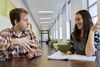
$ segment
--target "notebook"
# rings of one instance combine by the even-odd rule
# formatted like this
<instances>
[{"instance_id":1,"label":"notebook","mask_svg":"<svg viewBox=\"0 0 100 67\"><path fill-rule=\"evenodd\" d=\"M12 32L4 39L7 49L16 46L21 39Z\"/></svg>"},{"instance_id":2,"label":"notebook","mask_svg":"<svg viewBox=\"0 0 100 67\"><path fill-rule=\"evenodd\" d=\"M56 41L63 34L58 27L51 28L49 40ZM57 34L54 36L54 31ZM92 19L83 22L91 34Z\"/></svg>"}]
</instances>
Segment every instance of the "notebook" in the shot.
<instances>
[{"instance_id":1,"label":"notebook","mask_svg":"<svg viewBox=\"0 0 100 67\"><path fill-rule=\"evenodd\" d=\"M88 57L84 55L75 55L77 54L69 55L65 55L63 54L59 51L57 51L57 52L49 56L48 55L48 59L59 60L64 60L65 59L72 60L85 61L95 61L96 57L97 56L92 56Z\"/></svg>"}]
</instances>

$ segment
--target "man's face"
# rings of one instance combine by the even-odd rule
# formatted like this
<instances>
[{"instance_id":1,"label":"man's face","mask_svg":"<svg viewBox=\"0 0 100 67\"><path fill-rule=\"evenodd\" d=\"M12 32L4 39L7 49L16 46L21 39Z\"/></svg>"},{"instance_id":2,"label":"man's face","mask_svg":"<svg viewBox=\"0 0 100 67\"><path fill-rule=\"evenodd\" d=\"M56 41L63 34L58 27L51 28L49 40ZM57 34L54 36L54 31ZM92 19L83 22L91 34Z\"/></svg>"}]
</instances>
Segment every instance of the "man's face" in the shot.
<instances>
[{"instance_id":1,"label":"man's face","mask_svg":"<svg viewBox=\"0 0 100 67\"><path fill-rule=\"evenodd\" d=\"M18 29L22 31L28 28L29 23L28 18L28 14L24 13L21 13L20 17L20 21L16 23L18 24L16 25Z\"/></svg>"}]
</instances>

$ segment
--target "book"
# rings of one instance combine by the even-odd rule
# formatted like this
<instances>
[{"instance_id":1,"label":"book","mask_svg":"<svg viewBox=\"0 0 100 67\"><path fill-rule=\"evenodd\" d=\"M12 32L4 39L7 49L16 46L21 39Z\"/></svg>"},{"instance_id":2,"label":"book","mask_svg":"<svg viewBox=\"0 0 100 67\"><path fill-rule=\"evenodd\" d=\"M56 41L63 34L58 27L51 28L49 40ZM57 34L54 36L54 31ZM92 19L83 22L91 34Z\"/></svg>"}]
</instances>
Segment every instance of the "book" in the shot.
<instances>
[{"instance_id":1,"label":"book","mask_svg":"<svg viewBox=\"0 0 100 67\"><path fill-rule=\"evenodd\" d=\"M90 57L83 55L79 55L75 54L71 55L65 55L61 53L63 52L58 51L57 52L49 56L48 55L48 59L59 60L66 60L64 59L72 60L85 61L93 61L94 62L96 58L96 56L90 56Z\"/></svg>"}]
</instances>

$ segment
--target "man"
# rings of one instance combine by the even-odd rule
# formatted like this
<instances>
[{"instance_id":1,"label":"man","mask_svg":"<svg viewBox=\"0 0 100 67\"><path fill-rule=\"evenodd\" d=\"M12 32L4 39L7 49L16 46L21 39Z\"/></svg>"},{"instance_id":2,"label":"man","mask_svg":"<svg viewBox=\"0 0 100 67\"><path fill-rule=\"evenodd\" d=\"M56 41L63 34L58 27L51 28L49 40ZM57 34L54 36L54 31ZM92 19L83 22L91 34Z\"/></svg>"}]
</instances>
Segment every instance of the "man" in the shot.
<instances>
[{"instance_id":1,"label":"man","mask_svg":"<svg viewBox=\"0 0 100 67\"><path fill-rule=\"evenodd\" d=\"M17 56L16 54L20 55L19 54L21 53L22 55L23 53L27 55L29 59L30 58L31 59L33 57L40 56L41 54L40 46L38 45L34 39L34 35L35 36L33 32L32 31L28 29L29 22L28 21L28 13L25 9L21 8L16 8L10 11L10 20L13 27L11 28L12 29L8 28L0 32L0 55L5 54L10 54L10 52L13 56Z\"/></svg>"}]
</instances>

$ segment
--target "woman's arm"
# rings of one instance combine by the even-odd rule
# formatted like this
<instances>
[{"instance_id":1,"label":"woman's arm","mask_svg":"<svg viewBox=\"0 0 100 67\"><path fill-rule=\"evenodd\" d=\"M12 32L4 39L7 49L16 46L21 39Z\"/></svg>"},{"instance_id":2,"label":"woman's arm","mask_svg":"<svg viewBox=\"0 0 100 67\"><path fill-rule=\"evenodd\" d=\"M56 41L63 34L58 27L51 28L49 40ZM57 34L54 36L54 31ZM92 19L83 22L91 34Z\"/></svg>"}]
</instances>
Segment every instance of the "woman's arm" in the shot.
<instances>
[{"instance_id":1,"label":"woman's arm","mask_svg":"<svg viewBox=\"0 0 100 67\"><path fill-rule=\"evenodd\" d=\"M87 42L85 50L86 55L89 56L90 56L94 55L96 50L94 44L94 34L97 30L99 33L100 29L100 22L98 21L90 30Z\"/></svg>"},{"instance_id":2,"label":"woman's arm","mask_svg":"<svg viewBox=\"0 0 100 67\"><path fill-rule=\"evenodd\" d=\"M85 52L87 56L91 56L95 54L95 49L96 51L94 44L94 32L91 30L90 30L87 42L85 50Z\"/></svg>"}]
</instances>

